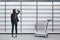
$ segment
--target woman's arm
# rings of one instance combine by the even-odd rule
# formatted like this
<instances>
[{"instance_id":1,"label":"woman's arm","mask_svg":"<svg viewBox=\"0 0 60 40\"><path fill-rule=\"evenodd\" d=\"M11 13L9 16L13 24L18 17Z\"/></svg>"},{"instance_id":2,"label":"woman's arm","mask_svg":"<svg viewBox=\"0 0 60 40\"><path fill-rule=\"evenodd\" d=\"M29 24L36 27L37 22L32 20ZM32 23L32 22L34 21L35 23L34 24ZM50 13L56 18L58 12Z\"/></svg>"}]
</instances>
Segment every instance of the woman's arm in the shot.
<instances>
[{"instance_id":1,"label":"woman's arm","mask_svg":"<svg viewBox=\"0 0 60 40\"><path fill-rule=\"evenodd\" d=\"M12 21L12 13L11 15L11 23Z\"/></svg>"},{"instance_id":2,"label":"woman's arm","mask_svg":"<svg viewBox=\"0 0 60 40\"><path fill-rule=\"evenodd\" d=\"M16 14L19 14L21 12L18 10L17 9L18 13Z\"/></svg>"}]
</instances>

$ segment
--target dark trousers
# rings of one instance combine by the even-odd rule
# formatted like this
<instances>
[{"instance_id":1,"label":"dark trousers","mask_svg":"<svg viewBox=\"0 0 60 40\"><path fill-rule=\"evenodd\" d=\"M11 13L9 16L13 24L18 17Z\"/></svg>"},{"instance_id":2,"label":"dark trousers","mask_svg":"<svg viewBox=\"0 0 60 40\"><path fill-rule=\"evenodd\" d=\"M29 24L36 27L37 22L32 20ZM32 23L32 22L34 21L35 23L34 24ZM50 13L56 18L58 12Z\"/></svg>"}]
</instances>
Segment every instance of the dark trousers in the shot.
<instances>
[{"instance_id":1,"label":"dark trousers","mask_svg":"<svg viewBox=\"0 0 60 40\"><path fill-rule=\"evenodd\" d=\"M15 25L15 31L17 36L17 21L13 21L12 24L12 37L13 35L14 27Z\"/></svg>"}]
</instances>

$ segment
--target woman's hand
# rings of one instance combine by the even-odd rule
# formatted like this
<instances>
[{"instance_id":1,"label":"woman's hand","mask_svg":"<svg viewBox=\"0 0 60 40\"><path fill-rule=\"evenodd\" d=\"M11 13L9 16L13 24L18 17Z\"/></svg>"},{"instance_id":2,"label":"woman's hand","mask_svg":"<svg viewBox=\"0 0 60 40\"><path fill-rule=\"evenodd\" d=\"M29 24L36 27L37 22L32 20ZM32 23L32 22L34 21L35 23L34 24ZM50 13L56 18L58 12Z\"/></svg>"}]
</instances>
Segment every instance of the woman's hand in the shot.
<instances>
[{"instance_id":1,"label":"woman's hand","mask_svg":"<svg viewBox=\"0 0 60 40\"><path fill-rule=\"evenodd\" d=\"M20 13L19 9L18 11L17 9L18 13Z\"/></svg>"}]
</instances>

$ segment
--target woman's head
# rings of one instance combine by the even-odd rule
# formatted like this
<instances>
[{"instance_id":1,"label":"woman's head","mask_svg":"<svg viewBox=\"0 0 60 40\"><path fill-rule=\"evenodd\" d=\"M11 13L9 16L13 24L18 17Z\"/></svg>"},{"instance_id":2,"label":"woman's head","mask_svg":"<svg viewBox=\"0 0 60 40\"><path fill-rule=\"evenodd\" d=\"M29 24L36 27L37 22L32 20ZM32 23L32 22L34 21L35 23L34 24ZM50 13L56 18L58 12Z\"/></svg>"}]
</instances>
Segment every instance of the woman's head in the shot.
<instances>
[{"instance_id":1,"label":"woman's head","mask_svg":"<svg viewBox=\"0 0 60 40\"><path fill-rule=\"evenodd\" d=\"M15 15L16 11L15 10L17 9L13 9L13 12Z\"/></svg>"}]
</instances>

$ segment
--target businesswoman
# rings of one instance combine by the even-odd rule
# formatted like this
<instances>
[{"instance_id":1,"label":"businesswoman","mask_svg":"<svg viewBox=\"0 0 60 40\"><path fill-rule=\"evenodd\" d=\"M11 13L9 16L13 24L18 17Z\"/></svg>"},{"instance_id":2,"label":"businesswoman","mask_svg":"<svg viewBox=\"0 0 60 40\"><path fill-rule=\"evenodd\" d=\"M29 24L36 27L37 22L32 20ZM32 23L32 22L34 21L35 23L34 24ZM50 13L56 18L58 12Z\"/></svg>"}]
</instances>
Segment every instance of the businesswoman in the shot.
<instances>
[{"instance_id":1,"label":"businesswoman","mask_svg":"<svg viewBox=\"0 0 60 40\"><path fill-rule=\"evenodd\" d=\"M13 13L11 14L11 18L12 30L12 38L13 36L14 26L15 26L16 38L17 36L17 22L19 21L18 16L18 14L21 12L17 10L19 12L17 13L16 14L16 9L13 9Z\"/></svg>"}]
</instances>

